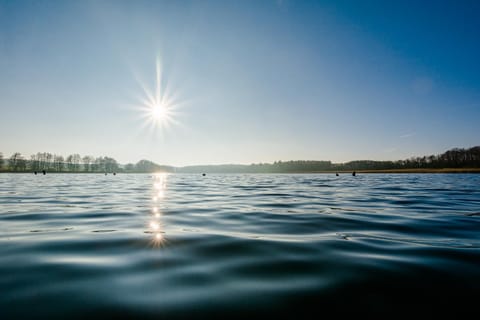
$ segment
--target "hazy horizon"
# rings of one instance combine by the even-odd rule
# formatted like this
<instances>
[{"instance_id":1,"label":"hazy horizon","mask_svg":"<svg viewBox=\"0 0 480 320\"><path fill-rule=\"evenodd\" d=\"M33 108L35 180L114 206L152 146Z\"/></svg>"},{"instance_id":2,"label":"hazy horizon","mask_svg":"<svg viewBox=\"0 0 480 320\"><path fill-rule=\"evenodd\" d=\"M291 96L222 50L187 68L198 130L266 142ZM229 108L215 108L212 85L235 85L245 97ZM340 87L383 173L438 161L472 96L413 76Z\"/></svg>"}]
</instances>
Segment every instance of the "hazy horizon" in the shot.
<instances>
[{"instance_id":1,"label":"hazy horizon","mask_svg":"<svg viewBox=\"0 0 480 320\"><path fill-rule=\"evenodd\" d=\"M467 148L479 145L480 87L480 46L478 39L480 3L445 1L406 2L290 1L157 1L0 1L0 150L6 158L18 151L27 157L38 152L109 156L124 164L146 159L170 166L267 163L294 160L325 160L340 163L356 160L396 160L441 153L454 147Z\"/></svg>"}]
</instances>

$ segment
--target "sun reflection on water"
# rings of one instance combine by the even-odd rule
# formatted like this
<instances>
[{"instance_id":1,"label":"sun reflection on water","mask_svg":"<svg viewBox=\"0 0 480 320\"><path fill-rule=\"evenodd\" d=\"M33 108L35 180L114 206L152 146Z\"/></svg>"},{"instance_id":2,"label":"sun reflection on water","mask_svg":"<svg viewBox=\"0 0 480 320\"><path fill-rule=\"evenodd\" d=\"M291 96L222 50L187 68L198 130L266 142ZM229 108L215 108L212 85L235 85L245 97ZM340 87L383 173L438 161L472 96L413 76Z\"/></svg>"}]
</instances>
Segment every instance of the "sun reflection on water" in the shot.
<instances>
[{"instance_id":1,"label":"sun reflection on water","mask_svg":"<svg viewBox=\"0 0 480 320\"><path fill-rule=\"evenodd\" d=\"M151 213L148 224L148 233L152 233L152 240L153 246L158 247L165 243L166 240L161 219L162 216L161 211L162 201L164 198L166 193L167 185L168 174L164 173L160 173L153 176L154 181L153 184L153 193L152 202Z\"/></svg>"}]
</instances>

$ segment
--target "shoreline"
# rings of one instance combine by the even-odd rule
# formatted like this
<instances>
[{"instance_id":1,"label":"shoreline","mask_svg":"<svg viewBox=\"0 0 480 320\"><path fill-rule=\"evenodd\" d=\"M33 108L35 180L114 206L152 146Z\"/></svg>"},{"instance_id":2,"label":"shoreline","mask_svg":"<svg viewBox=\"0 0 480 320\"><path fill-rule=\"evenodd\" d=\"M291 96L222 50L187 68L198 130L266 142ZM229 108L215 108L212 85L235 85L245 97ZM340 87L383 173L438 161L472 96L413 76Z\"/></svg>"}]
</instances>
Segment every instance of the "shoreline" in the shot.
<instances>
[{"instance_id":1,"label":"shoreline","mask_svg":"<svg viewBox=\"0 0 480 320\"><path fill-rule=\"evenodd\" d=\"M480 168L449 168L431 169L421 168L419 169L383 169L361 170L343 170L337 171L333 170L325 171L281 172L205 172L208 174L336 174L334 173L343 174L350 174L354 171L358 174L424 174L447 173L461 173L480 174ZM201 174L204 172L116 172L116 174L152 174L159 173L182 174ZM64 171L63 172L51 171L47 171L47 174L97 174L104 175L104 172ZM33 171L0 171L0 174L4 173L27 174L33 174ZM113 175L113 172L108 172L108 175ZM43 175L40 171L38 175Z\"/></svg>"},{"instance_id":2,"label":"shoreline","mask_svg":"<svg viewBox=\"0 0 480 320\"><path fill-rule=\"evenodd\" d=\"M368 170L359 170L355 173L480 173L480 168L451 168L431 169L422 168L420 169L390 169ZM342 171L342 173L350 173L353 171Z\"/></svg>"}]
</instances>

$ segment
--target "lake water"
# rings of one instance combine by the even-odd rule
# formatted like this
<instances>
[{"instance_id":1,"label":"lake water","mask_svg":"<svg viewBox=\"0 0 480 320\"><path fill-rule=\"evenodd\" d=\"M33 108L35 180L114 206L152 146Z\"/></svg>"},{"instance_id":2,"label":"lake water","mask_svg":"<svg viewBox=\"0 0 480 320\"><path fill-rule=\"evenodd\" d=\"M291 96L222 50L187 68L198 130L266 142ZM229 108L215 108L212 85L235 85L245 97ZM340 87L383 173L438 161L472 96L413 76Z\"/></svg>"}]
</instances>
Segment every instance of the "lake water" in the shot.
<instances>
[{"instance_id":1,"label":"lake water","mask_svg":"<svg viewBox=\"0 0 480 320\"><path fill-rule=\"evenodd\" d=\"M419 315L476 313L480 291L480 175L456 174L362 174L357 176L328 174L280 175L198 175L176 174L166 175L120 174L116 175L80 174L0 174L0 319L35 317L54 318L121 317L213 317L284 316L288 313L319 318L329 315Z\"/></svg>"}]
</instances>

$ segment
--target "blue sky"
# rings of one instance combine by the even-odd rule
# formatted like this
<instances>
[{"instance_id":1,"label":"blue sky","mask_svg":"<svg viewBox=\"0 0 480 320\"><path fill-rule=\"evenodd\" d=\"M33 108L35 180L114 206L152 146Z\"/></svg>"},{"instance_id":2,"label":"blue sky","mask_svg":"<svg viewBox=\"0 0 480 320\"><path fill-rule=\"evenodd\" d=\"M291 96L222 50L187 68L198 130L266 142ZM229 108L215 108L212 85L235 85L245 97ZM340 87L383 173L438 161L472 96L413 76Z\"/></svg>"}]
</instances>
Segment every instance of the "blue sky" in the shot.
<instances>
[{"instance_id":1,"label":"blue sky","mask_svg":"<svg viewBox=\"0 0 480 320\"><path fill-rule=\"evenodd\" d=\"M6 157L17 151L27 156L42 151L60 154L109 155L122 163L135 162L143 158L170 165L267 162L302 159L341 162L358 159L403 159L411 156L440 153L450 148L479 145L480 125L480 1L126 1L0 1L0 150ZM171 124L153 130L140 107L146 98L142 86L153 92L156 88L156 60L161 64L161 89L172 97L171 107L175 107Z\"/></svg>"}]
</instances>

